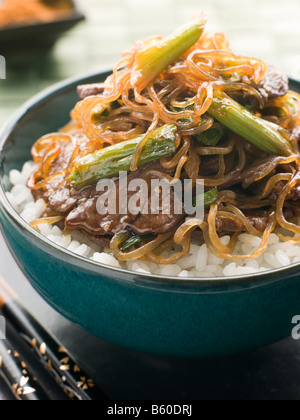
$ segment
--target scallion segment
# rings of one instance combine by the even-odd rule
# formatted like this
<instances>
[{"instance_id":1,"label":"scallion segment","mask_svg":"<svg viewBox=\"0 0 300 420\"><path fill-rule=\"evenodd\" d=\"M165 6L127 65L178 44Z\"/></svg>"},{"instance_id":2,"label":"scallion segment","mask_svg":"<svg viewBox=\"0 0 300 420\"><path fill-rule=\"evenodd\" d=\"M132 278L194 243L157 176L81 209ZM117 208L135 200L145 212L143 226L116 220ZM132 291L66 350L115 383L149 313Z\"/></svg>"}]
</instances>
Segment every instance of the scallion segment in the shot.
<instances>
[{"instance_id":1,"label":"scallion segment","mask_svg":"<svg viewBox=\"0 0 300 420\"><path fill-rule=\"evenodd\" d=\"M208 207L209 207L214 204L216 204L218 197L218 190L216 187L204 193L197 196L194 196L192 201L193 209L191 208L185 207L185 210L187 214L192 214L195 208Z\"/></svg>"},{"instance_id":2,"label":"scallion segment","mask_svg":"<svg viewBox=\"0 0 300 420\"><path fill-rule=\"evenodd\" d=\"M220 125L215 125L206 131L200 134L195 136L197 140L201 143L206 146L214 147L218 145L225 136L226 134L226 129Z\"/></svg>"},{"instance_id":3,"label":"scallion segment","mask_svg":"<svg viewBox=\"0 0 300 420\"><path fill-rule=\"evenodd\" d=\"M76 189L80 189L94 184L103 179L118 176L121 171L129 171L133 154L137 146L141 140L142 136L140 136L135 139L126 141L120 143L100 150L86 156L80 159L75 163L68 180L69 184ZM156 130L146 144L142 152L139 167L148 163L156 161L164 157L168 157L174 153L176 149L176 127L173 125L166 125Z\"/></svg>"},{"instance_id":4,"label":"scallion segment","mask_svg":"<svg viewBox=\"0 0 300 420\"><path fill-rule=\"evenodd\" d=\"M120 249L122 252L126 252L130 250L131 248L144 242L149 242L155 239L156 237L156 235L151 234L143 236L142 236L132 233L132 236L131 236L120 245Z\"/></svg>"},{"instance_id":5,"label":"scallion segment","mask_svg":"<svg viewBox=\"0 0 300 420\"><path fill-rule=\"evenodd\" d=\"M211 190L206 192L206 193L198 195L193 198L193 206L198 208L202 206L207 207L212 206L210 205L216 204L216 202L218 198L218 190L216 187Z\"/></svg>"},{"instance_id":6,"label":"scallion segment","mask_svg":"<svg viewBox=\"0 0 300 420\"><path fill-rule=\"evenodd\" d=\"M288 140L281 135L277 126L259 117L254 115L245 108L229 97L224 92L214 91L214 98L208 113L212 116L227 128L239 135L264 152L281 156L290 156L292 153L292 147Z\"/></svg>"},{"instance_id":7,"label":"scallion segment","mask_svg":"<svg viewBox=\"0 0 300 420\"><path fill-rule=\"evenodd\" d=\"M131 84L141 90L142 90L169 66L175 62L197 42L203 33L204 27L206 23L206 19L202 14L201 16L192 20L185 26L179 29L174 33L151 46L138 53L135 60L135 63L131 77Z\"/></svg>"}]
</instances>

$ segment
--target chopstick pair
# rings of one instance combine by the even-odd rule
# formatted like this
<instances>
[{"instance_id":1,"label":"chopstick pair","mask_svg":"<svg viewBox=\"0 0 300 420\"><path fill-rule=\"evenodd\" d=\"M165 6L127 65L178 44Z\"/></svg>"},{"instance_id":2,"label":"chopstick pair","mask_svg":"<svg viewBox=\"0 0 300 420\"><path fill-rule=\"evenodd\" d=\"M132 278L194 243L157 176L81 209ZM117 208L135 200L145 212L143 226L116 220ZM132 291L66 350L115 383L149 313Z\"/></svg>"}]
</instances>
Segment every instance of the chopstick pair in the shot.
<instances>
[{"instance_id":1,"label":"chopstick pair","mask_svg":"<svg viewBox=\"0 0 300 420\"><path fill-rule=\"evenodd\" d=\"M30 349L26 348L18 334L11 324L7 321L6 326L6 332L7 338L4 340L0 340L0 376L1 376L13 395L18 400L68 400L67 396L40 364L37 360L33 359ZM20 354L19 349L22 349L22 354Z\"/></svg>"},{"instance_id":2,"label":"chopstick pair","mask_svg":"<svg viewBox=\"0 0 300 420\"><path fill-rule=\"evenodd\" d=\"M6 321L7 329L7 335L11 342L10 344L7 340L0 340L0 358L2 355L2 366L0 366L0 372L11 389L15 391L17 385L24 384L26 379L26 389L24 394L23 386L17 386L17 395L18 399L46 399L55 399L52 395L56 394L56 399L65 399L65 397L72 400L107 400L107 398L94 382L76 363L72 358L66 349L59 345L50 335L28 312L17 299L15 292L8 285L0 276L0 309ZM47 376L51 376L55 385L55 389L48 383L47 389L43 391L41 383L36 382L35 377L33 373L34 369L29 369L37 363L47 372ZM27 374L24 380L23 373L19 379L17 372L23 372L19 369L25 365L28 369L22 368ZM26 362L15 356L22 353L22 357L26 354ZM29 393L29 388L35 390L36 392ZM43 382L45 382L45 377L43 374Z\"/></svg>"}]
</instances>

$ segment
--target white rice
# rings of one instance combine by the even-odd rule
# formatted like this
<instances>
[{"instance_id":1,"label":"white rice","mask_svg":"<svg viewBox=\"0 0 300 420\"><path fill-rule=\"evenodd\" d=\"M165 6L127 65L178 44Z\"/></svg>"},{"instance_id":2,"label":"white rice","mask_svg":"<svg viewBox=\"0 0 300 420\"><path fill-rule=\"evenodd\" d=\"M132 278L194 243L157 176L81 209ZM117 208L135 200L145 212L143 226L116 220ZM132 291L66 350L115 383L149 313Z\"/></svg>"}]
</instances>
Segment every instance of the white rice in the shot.
<instances>
[{"instance_id":1,"label":"white rice","mask_svg":"<svg viewBox=\"0 0 300 420\"><path fill-rule=\"evenodd\" d=\"M192 278L238 276L263 272L300 262L300 245L281 241L276 233L271 234L266 252L258 258L248 261L229 261L218 258L209 251L206 245L199 245L193 241L189 254L175 264L163 266L157 264L137 261L120 262L112 255L108 249L101 249L80 232L75 231L70 234L66 234L56 226L42 224L38 228L40 233L55 243L78 255L83 256L100 263L115 267L123 268L140 273L160 275L169 277ZM10 181L13 186L7 197L13 207L27 223L42 217L46 207L45 202L41 199L35 203L30 190L26 186L27 181L34 169L34 164L28 161L23 167L22 171L12 170L9 175ZM254 251L261 244L261 238L243 233L239 237L235 251L235 255L244 255ZM220 240L225 244L229 243L230 237L224 237ZM162 255L167 257L171 255L171 251Z\"/></svg>"}]
</instances>

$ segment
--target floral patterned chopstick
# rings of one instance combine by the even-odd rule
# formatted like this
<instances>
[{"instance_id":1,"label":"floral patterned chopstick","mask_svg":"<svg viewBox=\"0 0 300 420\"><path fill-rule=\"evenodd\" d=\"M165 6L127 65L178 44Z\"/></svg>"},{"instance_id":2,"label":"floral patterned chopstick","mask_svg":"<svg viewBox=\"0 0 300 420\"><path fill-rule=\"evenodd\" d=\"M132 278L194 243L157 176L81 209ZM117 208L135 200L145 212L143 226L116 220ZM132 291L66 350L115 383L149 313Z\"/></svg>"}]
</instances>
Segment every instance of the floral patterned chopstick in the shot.
<instances>
[{"instance_id":1,"label":"floral patterned chopstick","mask_svg":"<svg viewBox=\"0 0 300 420\"><path fill-rule=\"evenodd\" d=\"M28 367L21 358L20 354L16 351L8 340L0 340L0 375L6 383L16 399L19 400L28 400L32 401L43 400L50 400L37 381L32 375Z\"/></svg>"},{"instance_id":2,"label":"floral patterned chopstick","mask_svg":"<svg viewBox=\"0 0 300 420\"><path fill-rule=\"evenodd\" d=\"M63 389L70 399L79 400L107 400L107 398L94 382L78 365L73 359L66 349L59 344L50 335L33 317L21 304L17 299L16 294L0 276L0 309L7 320L11 323L25 343L34 351L39 361L55 380L59 386Z\"/></svg>"}]
</instances>

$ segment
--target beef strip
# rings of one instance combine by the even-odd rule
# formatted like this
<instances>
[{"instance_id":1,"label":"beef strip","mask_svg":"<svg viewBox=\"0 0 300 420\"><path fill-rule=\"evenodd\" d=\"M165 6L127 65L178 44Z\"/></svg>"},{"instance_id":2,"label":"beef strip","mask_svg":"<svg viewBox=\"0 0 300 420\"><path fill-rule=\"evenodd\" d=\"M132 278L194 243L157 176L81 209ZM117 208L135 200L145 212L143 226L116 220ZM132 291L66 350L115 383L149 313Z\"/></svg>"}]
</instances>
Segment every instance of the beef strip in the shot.
<instances>
[{"instance_id":1,"label":"beef strip","mask_svg":"<svg viewBox=\"0 0 300 420\"><path fill-rule=\"evenodd\" d=\"M67 169L71 162L72 155L74 151L74 146L72 142L64 142L60 144L61 148L61 150L59 156L52 163L50 167L49 176L50 176L57 173Z\"/></svg>"},{"instance_id":2,"label":"beef strip","mask_svg":"<svg viewBox=\"0 0 300 420\"><path fill-rule=\"evenodd\" d=\"M235 174L225 183L221 185L221 189L226 189L236 185L245 183L255 175L259 179L259 175L268 174L272 173L276 168L279 164L283 157L274 156L270 156L264 158L259 161L254 163L247 168L242 171L242 172Z\"/></svg>"},{"instance_id":3,"label":"beef strip","mask_svg":"<svg viewBox=\"0 0 300 420\"><path fill-rule=\"evenodd\" d=\"M272 192L268 198L272 201L276 201L286 184L286 182L280 181L282 182L278 182L273 189ZM287 201L293 201L295 202L300 201L300 185L296 186L295 186L288 195L287 197Z\"/></svg>"},{"instance_id":4,"label":"beef strip","mask_svg":"<svg viewBox=\"0 0 300 420\"><path fill-rule=\"evenodd\" d=\"M271 156L263 159L259 162L255 163L238 174L234 175L230 180L220 186L219 189L225 189L233 187L242 184L250 180L254 175L258 180L260 175L268 174L263 179L252 184L247 190L249 192L254 194L258 194L264 190L266 183L265 179L268 179L268 175L271 176L277 173L291 172L287 165L280 165L279 163L282 158L280 157ZM267 198L270 202L276 202L280 193L286 184L285 182L278 182L273 189L271 193ZM294 187L287 197L287 201L296 201L300 200L300 185Z\"/></svg>"},{"instance_id":5,"label":"beef strip","mask_svg":"<svg viewBox=\"0 0 300 420\"><path fill-rule=\"evenodd\" d=\"M66 227L70 229L82 229L95 235L113 235L129 227L134 232L141 235L166 233L176 228L184 218L185 214L181 203L182 209L181 214L175 214L174 195L172 190L170 200L171 205L170 210L170 214L163 214L163 208L166 203L160 203L158 210L160 214L151 214L151 200L147 202L148 210L148 214L132 214L129 209L125 214L121 214L119 201L120 179L115 179L117 203L116 214L111 214L101 215L97 209L97 202L100 196L100 192L90 198L80 199L78 204L68 215L66 219ZM142 177L143 172L147 169L157 169L157 163L151 167L149 165L135 172L128 174L127 180L128 186L131 181ZM136 193L136 191L128 191L127 202L127 207L129 207L129 201ZM112 194L116 193L112 190ZM114 201L114 194L112 197Z\"/></svg>"},{"instance_id":6,"label":"beef strip","mask_svg":"<svg viewBox=\"0 0 300 420\"><path fill-rule=\"evenodd\" d=\"M183 205L181 201L175 194L173 189L170 194L170 201L166 200L164 203L160 202L159 208L157 210L158 214L152 214L151 207L151 198L149 193L148 210L147 214L140 214L134 222L130 227L133 232L138 234L142 236L148 234L160 234L167 233L175 229L181 222L185 217L185 213ZM175 214L175 200L178 200L178 207L180 210L179 214Z\"/></svg>"},{"instance_id":7,"label":"beef strip","mask_svg":"<svg viewBox=\"0 0 300 420\"><path fill-rule=\"evenodd\" d=\"M82 100L88 97L93 96L99 95L103 93L104 91L104 89L103 84L89 84L87 85L81 85L77 87L77 91L80 99Z\"/></svg>"},{"instance_id":8,"label":"beef strip","mask_svg":"<svg viewBox=\"0 0 300 420\"><path fill-rule=\"evenodd\" d=\"M289 90L289 81L287 76L281 72L277 70L272 66L269 66L267 73L265 77L259 84L254 86L261 94L264 100L265 105L271 98L281 97L287 94ZM256 109L259 105L257 98L250 93L246 91L241 91L235 92L229 92L229 96L233 99L245 106L251 106Z\"/></svg>"},{"instance_id":9,"label":"beef strip","mask_svg":"<svg viewBox=\"0 0 300 420\"><path fill-rule=\"evenodd\" d=\"M230 219L220 218L216 218L216 229L219 237L230 236L237 232L241 233L247 231L243 223L239 221L235 221ZM267 212L261 212L255 216L248 216L247 219L259 232L263 233L267 226L268 220ZM203 232L199 229L195 230L192 235L195 240L201 244L205 242Z\"/></svg>"},{"instance_id":10,"label":"beef strip","mask_svg":"<svg viewBox=\"0 0 300 420\"><path fill-rule=\"evenodd\" d=\"M77 207L72 210L68 215L65 222L68 229L82 229L94 235L113 235L118 232L125 229L130 224L134 221L136 216L130 214L121 216L117 212L114 216L113 214L101 215L97 210L97 201L100 196L96 196L93 198L82 200Z\"/></svg>"},{"instance_id":11,"label":"beef strip","mask_svg":"<svg viewBox=\"0 0 300 420\"><path fill-rule=\"evenodd\" d=\"M35 199L40 198L44 198L50 209L56 211L60 213L66 213L70 211L77 203L77 199L71 196L70 188L66 186L65 178L64 175L59 175L53 179L46 185L45 189L37 190L33 190L33 195ZM73 143L61 143L61 151L57 159L52 162L49 173L49 176L59 173L65 170L69 166L70 162L74 149Z\"/></svg>"},{"instance_id":12,"label":"beef strip","mask_svg":"<svg viewBox=\"0 0 300 420\"><path fill-rule=\"evenodd\" d=\"M285 96L289 90L289 81L287 76L283 73L279 71L272 66L269 66L267 73L264 79L258 86L260 91L268 100L273 98Z\"/></svg>"},{"instance_id":13,"label":"beef strip","mask_svg":"<svg viewBox=\"0 0 300 420\"><path fill-rule=\"evenodd\" d=\"M69 212L75 207L78 200L74 197L71 197L70 193L70 189L64 186L61 187L55 190L49 190L44 194L44 198L50 208L60 213L67 213Z\"/></svg>"},{"instance_id":14,"label":"beef strip","mask_svg":"<svg viewBox=\"0 0 300 420\"><path fill-rule=\"evenodd\" d=\"M215 155L216 156L205 156L201 157L201 159L199 171L200 176L206 177L208 176L212 176L217 174L219 170L219 157Z\"/></svg>"},{"instance_id":15,"label":"beef strip","mask_svg":"<svg viewBox=\"0 0 300 420\"><path fill-rule=\"evenodd\" d=\"M81 233L85 235L86 235L90 242L91 240L93 244L97 245L103 249L104 248L110 249L110 244L112 237L107 235L108 236L101 236L93 235L87 232L83 231Z\"/></svg>"},{"instance_id":16,"label":"beef strip","mask_svg":"<svg viewBox=\"0 0 300 420\"><path fill-rule=\"evenodd\" d=\"M242 232L246 230L244 225L242 222L224 218L217 218L216 223L217 232L221 234L231 234L237 232ZM251 212L245 213L248 220L252 226L260 232L262 232L266 229L268 221L268 215L267 211L256 211L255 213Z\"/></svg>"},{"instance_id":17,"label":"beef strip","mask_svg":"<svg viewBox=\"0 0 300 420\"><path fill-rule=\"evenodd\" d=\"M95 235L113 235L118 232L125 229L130 224L134 222L137 216L128 212L125 214L120 214L121 210L119 201L120 185L120 179L114 180L116 188L114 192L112 189L109 196L114 202L115 198L114 195L115 191L117 200L116 205L116 214L110 214L104 215L99 212L97 208L97 203L102 193L95 191L93 195L90 197L83 198L78 201L78 205L67 215L66 222L66 227L70 229L82 229ZM129 174L127 179L129 184L130 181L141 176L141 170L136 171L136 172ZM128 193L128 201L133 194Z\"/></svg>"}]
</instances>

